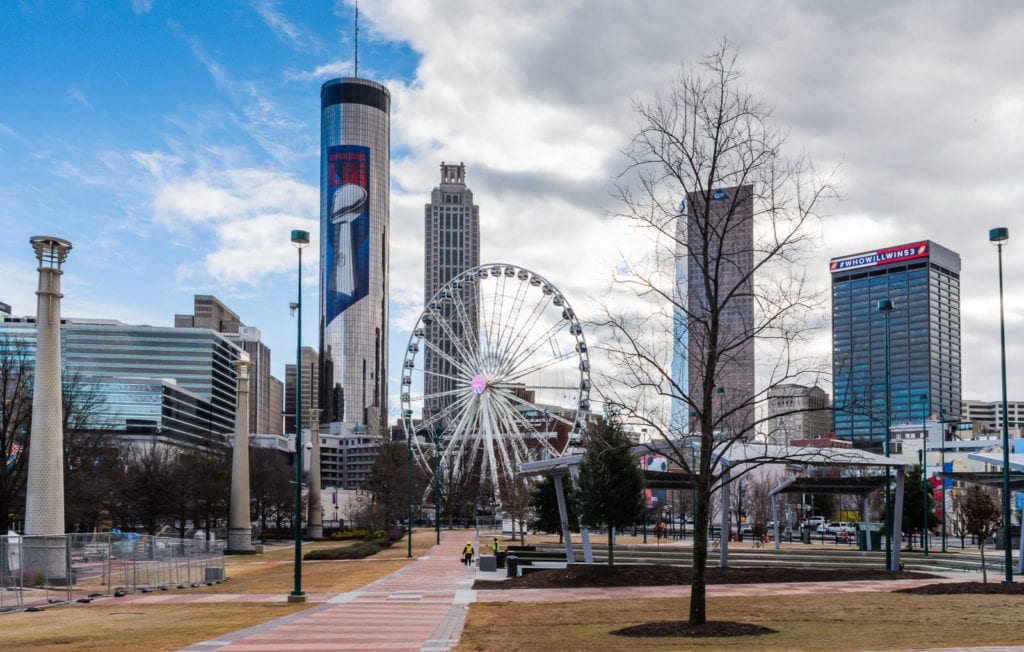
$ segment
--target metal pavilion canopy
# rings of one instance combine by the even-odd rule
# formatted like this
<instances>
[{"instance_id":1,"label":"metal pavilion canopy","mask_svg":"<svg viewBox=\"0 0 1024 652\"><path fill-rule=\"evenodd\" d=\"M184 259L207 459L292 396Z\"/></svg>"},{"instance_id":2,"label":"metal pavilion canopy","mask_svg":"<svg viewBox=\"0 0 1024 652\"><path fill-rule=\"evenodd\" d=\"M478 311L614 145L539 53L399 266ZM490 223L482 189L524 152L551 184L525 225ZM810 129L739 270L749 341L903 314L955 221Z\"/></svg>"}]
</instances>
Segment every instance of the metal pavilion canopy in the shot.
<instances>
[{"instance_id":1,"label":"metal pavilion canopy","mask_svg":"<svg viewBox=\"0 0 1024 652\"><path fill-rule=\"evenodd\" d=\"M875 467L903 469L913 468L909 464L867 451L855 449L785 446L763 443L736 443L716 445L712 461L714 467L723 466L721 489L723 504L728 504L731 481L730 468L748 465L778 464L799 465L806 467ZM548 475L556 479L569 475L573 482L577 480L581 454L523 463L517 476ZM680 453L687 450L699 449L699 439L692 437L633 447L634 454ZM574 563L574 556L562 483L555 481L555 487L563 533L567 563ZM865 496L864 505L865 514L867 509L866 496L884 483L885 476L881 475L881 483L869 488L868 484L879 481L879 477L851 479L864 481L864 485L833 483L831 488L834 493L850 493ZM691 475L684 473L652 473L644 474L656 482L672 483L671 489L688 489L693 487ZM894 533L900 531L904 480L902 473L895 473ZM588 531L581 527L584 561L593 562ZM723 537L720 548L720 567L728 566L728 537ZM792 478L773 490L773 513L775 496L796 482L808 478ZM722 510L721 524L723 532L727 532L729 527L727 510ZM893 546L892 569L899 566L899 546ZM778 519L776 514L775 539L778 548Z\"/></svg>"}]
</instances>

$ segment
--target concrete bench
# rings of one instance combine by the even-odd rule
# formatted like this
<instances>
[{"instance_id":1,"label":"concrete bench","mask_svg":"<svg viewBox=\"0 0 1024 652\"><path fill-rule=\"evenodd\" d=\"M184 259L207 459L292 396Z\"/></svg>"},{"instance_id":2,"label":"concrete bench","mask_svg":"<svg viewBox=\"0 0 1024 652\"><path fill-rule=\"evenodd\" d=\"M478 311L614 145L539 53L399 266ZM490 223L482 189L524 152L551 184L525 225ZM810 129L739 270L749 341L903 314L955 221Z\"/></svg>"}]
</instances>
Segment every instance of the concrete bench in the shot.
<instances>
[{"instance_id":1,"label":"concrete bench","mask_svg":"<svg viewBox=\"0 0 1024 652\"><path fill-rule=\"evenodd\" d=\"M478 559L478 566L480 571L489 572L497 572L497 559L493 556L480 556Z\"/></svg>"}]
</instances>

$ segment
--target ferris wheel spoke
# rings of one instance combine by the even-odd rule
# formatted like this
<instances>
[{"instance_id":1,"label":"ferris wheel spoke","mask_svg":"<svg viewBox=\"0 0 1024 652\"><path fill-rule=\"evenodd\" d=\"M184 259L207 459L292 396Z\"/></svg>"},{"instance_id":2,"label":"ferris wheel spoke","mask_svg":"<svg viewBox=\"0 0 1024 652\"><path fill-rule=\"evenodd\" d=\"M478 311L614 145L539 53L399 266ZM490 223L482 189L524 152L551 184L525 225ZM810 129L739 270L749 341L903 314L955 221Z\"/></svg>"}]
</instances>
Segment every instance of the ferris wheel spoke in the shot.
<instances>
[{"instance_id":1,"label":"ferris wheel spoke","mask_svg":"<svg viewBox=\"0 0 1024 652\"><path fill-rule=\"evenodd\" d=\"M506 352L512 349L512 341L518 331L529 322L520 322L520 314L529 284L514 278L517 283L514 295L510 299L510 304L507 312L503 312L502 327L498 337L497 347Z\"/></svg>"},{"instance_id":2,"label":"ferris wheel spoke","mask_svg":"<svg viewBox=\"0 0 1024 652\"><path fill-rule=\"evenodd\" d=\"M462 346L459 337L452 331L451 326L447 318L435 311L434 318L435 322L441 329L455 348L459 355L464 361L468 361L473 358ZM430 340L425 338L423 343L437 353L446 357L456 368L460 368L464 366L465 362L459 362L455 360L447 353Z\"/></svg>"},{"instance_id":3,"label":"ferris wheel spoke","mask_svg":"<svg viewBox=\"0 0 1024 652\"><path fill-rule=\"evenodd\" d=\"M429 393L431 394L413 395L410 396L410 403L418 404L423 401L433 399L456 396L461 397L464 392L458 388L452 388L454 389L444 391Z\"/></svg>"},{"instance_id":4,"label":"ferris wheel spoke","mask_svg":"<svg viewBox=\"0 0 1024 652\"><path fill-rule=\"evenodd\" d=\"M559 322L555 322L532 338L528 345L525 340L528 335L524 335L523 340L518 347L511 358L510 364L513 368L519 365L523 361L535 356L546 344L552 347L553 351L557 356L557 351L553 350L554 338L564 325Z\"/></svg>"},{"instance_id":5,"label":"ferris wheel spoke","mask_svg":"<svg viewBox=\"0 0 1024 652\"><path fill-rule=\"evenodd\" d=\"M515 332L514 339L510 339L507 349L509 353L508 359L510 364L514 364L514 361L518 356L531 332L535 330L534 325L538 323L542 314L548 307L551 301L551 297L547 295L542 295L543 299L536 302L528 316L522 320L520 328ZM550 338L557 330L557 323L538 336L539 339Z\"/></svg>"},{"instance_id":6,"label":"ferris wheel spoke","mask_svg":"<svg viewBox=\"0 0 1024 652\"><path fill-rule=\"evenodd\" d=\"M477 304L478 289L476 285L467 281L467 285L462 286L454 301L456 309L455 311L459 318L463 333L463 339L466 344L466 348L475 358L480 354L478 326L475 322L479 322L479 310ZM472 302L472 313L467 309L466 302ZM471 319L471 314L476 316Z\"/></svg>"},{"instance_id":7,"label":"ferris wheel spoke","mask_svg":"<svg viewBox=\"0 0 1024 652\"><path fill-rule=\"evenodd\" d=\"M460 382L464 383L468 380L463 377L458 377L452 376L448 374L444 374L440 372L425 372L424 375L425 379L428 376L432 378L450 380L454 382Z\"/></svg>"},{"instance_id":8,"label":"ferris wheel spoke","mask_svg":"<svg viewBox=\"0 0 1024 652\"><path fill-rule=\"evenodd\" d=\"M460 378L469 378L466 362L466 358L458 360L450 355L440 347L428 340L424 340L425 345L440 358L448 362L457 373L463 372L464 376L457 376Z\"/></svg>"},{"instance_id":9,"label":"ferris wheel spoke","mask_svg":"<svg viewBox=\"0 0 1024 652\"><path fill-rule=\"evenodd\" d=\"M501 378L502 382L510 383L553 366L558 365L577 356L574 352L567 352L555 357L540 361L528 367L517 369L513 372Z\"/></svg>"},{"instance_id":10,"label":"ferris wheel spoke","mask_svg":"<svg viewBox=\"0 0 1024 652\"><path fill-rule=\"evenodd\" d=\"M508 392L504 395L508 401L539 412L543 412L547 413L547 418L554 420L569 426L573 426L573 422L555 413L548 412L545 408L537 404L524 399L512 392Z\"/></svg>"},{"instance_id":11,"label":"ferris wheel spoke","mask_svg":"<svg viewBox=\"0 0 1024 652\"><path fill-rule=\"evenodd\" d=\"M463 408L467 404L473 400L471 396L466 396L447 406L443 409L436 412L423 419L419 424L420 430L429 430L446 424L446 415Z\"/></svg>"}]
</instances>

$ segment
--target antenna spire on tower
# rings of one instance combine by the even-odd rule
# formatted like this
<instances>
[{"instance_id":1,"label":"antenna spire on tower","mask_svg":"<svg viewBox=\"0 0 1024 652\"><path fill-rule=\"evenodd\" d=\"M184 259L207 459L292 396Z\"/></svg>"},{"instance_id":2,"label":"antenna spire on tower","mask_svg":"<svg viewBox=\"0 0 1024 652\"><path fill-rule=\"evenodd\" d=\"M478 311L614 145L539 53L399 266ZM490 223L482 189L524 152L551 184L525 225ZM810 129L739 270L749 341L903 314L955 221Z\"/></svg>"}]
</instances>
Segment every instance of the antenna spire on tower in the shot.
<instances>
[{"instance_id":1,"label":"antenna spire on tower","mask_svg":"<svg viewBox=\"0 0 1024 652\"><path fill-rule=\"evenodd\" d=\"M355 46L354 69L354 76L358 78L358 40L359 32L358 21L359 17L358 6L358 0L355 1L355 20L354 24L355 30Z\"/></svg>"}]
</instances>

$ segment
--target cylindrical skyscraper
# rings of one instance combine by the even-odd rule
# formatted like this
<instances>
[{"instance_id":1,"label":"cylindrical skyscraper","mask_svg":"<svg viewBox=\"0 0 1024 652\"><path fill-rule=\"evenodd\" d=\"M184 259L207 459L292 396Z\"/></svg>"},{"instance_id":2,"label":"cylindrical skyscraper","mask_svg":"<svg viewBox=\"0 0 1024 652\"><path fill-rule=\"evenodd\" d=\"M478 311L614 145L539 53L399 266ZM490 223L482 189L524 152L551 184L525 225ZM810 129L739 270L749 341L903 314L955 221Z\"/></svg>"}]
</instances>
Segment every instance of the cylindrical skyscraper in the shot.
<instances>
[{"instance_id":1,"label":"cylindrical skyscraper","mask_svg":"<svg viewBox=\"0 0 1024 652\"><path fill-rule=\"evenodd\" d=\"M389 220L389 123L390 95L386 88L375 82L355 77L329 80L321 88L321 150L320 391L321 420L332 423L364 424L370 434L383 434L387 425L387 343Z\"/></svg>"}]
</instances>

